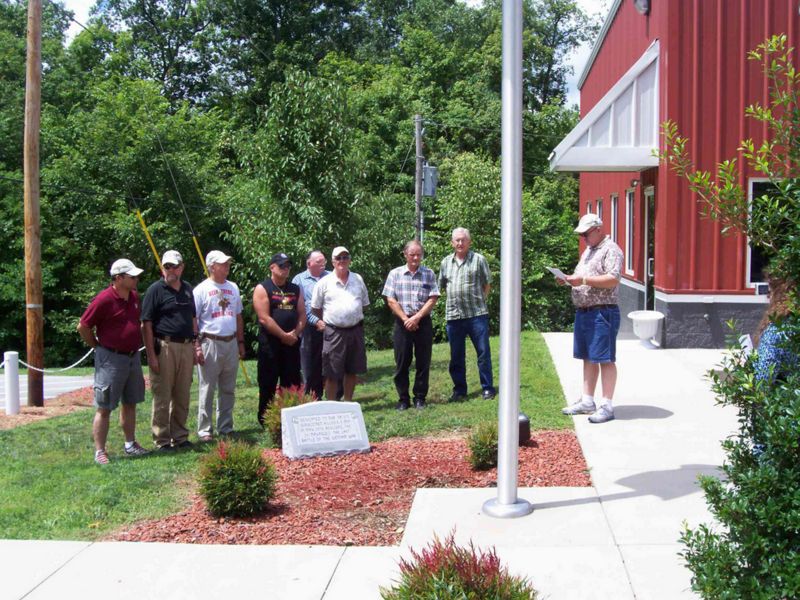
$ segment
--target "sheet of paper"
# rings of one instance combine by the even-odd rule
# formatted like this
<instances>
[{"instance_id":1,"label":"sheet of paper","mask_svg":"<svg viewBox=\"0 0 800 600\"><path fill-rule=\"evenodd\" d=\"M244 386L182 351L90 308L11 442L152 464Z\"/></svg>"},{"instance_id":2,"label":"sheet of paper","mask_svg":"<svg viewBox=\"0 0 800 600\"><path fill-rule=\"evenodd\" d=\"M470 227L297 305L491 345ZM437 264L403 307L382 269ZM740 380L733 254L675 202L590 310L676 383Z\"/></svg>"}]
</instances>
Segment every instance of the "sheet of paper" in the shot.
<instances>
[{"instance_id":1,"label":"sheet of paper","mask_svg":"<svg viewBox=\"0 0 800 600\"><path fill-rule=\"evenodd\" d=\"M567 276L559 269L557 268L546 267L547 270L551 273L557 278L566 281Z\"/></svg>"}]
</instances>

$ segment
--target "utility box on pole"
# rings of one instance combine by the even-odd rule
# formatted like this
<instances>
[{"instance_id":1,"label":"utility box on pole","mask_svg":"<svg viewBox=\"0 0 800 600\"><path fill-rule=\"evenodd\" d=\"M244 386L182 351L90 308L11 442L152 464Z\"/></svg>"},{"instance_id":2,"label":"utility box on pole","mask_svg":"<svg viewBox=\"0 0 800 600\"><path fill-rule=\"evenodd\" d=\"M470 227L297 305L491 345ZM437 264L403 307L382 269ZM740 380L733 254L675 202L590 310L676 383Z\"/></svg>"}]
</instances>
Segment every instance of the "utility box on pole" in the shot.
<instances>
[{"instance_id":1,"label":"utility box on pole","mask_svg":"<svg viewBox=\"0 0 800 600\"><path fill-rule=\"evenodd\" d=\"M423 191L422 195L426 197L435 197L438 180L438 167L430 166L426 164L423 169Z\"/></svg>"}]
</instances>

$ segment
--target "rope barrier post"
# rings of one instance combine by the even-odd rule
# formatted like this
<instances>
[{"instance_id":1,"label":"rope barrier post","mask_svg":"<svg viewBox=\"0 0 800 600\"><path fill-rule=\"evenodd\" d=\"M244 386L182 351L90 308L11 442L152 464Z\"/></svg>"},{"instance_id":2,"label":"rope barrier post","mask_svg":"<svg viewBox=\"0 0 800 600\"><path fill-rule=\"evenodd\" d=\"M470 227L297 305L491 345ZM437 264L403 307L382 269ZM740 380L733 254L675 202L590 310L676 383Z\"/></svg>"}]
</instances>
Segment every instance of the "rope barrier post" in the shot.
<instances>
[{"instance_id":1,"label":"rope barrier post","mask_svg":"<svg viewBox=\"0 0 800 600\"><path fill-rule=\"evenodd\" d=\"M5 413L8 415L18 415L20 410L18 352L12 351L4 352L5 402Z\"/></svg>"}]
</instances>

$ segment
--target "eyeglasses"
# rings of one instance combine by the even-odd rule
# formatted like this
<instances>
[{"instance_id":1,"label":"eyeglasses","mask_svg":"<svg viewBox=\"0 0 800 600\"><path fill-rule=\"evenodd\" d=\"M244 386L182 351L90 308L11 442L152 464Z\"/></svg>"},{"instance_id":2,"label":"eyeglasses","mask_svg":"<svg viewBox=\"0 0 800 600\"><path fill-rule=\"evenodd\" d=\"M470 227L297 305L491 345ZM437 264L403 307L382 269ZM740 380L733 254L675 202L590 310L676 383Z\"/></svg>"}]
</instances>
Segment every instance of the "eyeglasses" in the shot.
<instances>
[{"instance_id":1,"label":"eyeglasses","mask_svg":"<svg viewBox=\"0 0 800 600\"><path fill-rule=\"evenodd\" d=\"M334 260L341 261L346 261L351 259L349 258L351 258L349 254L341 254L337 257L334 257Z\"/></svg>"},{"instance_id":2,"label":"eyeglasses","mask_svg":"<svg viewBox=\"0 0 800 600\"><path fill-rule=\"evenodd\" d=\"M162 265L165 270L171 270L176 269L182 265L178 264L175 264L167 263L169 264L164 264Z\"/></svg>"}]
</instances>

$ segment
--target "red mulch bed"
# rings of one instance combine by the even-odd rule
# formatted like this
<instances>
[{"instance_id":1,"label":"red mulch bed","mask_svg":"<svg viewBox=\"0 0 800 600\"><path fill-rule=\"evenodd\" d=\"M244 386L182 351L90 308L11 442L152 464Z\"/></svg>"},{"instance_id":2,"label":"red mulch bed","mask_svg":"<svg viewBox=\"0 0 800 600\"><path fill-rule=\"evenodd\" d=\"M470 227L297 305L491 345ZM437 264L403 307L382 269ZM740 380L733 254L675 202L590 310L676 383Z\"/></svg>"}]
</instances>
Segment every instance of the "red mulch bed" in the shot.
<instances>
[{"instance_id":1,"label":"red mulch bed","mask_svg":"<svg viewBox=\"0 0 800 600\"><path fill-rule=\"evenodd\" d=\"M201 497L194 495L191 507L181 513L158 520L141 522L112 536L114 540L222 544L301 544L387 546L399 544L416 487L490 487L496 485L496 471L474 472L467 461L467 445L464 439L419 438L415 439L393 439L373 445L371 453L289 461L277 450L264 451L276 466L279 478L275 500L264 513L254 518L238 519L214 519L206 510ZM532 442L520 448L519 485L523 487L544 486L589 486L590 482L585 461L574 433L570 431L534 431Z\"/></svg>"}]
</instances>

